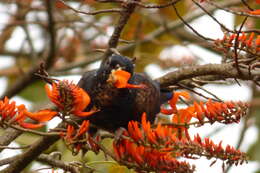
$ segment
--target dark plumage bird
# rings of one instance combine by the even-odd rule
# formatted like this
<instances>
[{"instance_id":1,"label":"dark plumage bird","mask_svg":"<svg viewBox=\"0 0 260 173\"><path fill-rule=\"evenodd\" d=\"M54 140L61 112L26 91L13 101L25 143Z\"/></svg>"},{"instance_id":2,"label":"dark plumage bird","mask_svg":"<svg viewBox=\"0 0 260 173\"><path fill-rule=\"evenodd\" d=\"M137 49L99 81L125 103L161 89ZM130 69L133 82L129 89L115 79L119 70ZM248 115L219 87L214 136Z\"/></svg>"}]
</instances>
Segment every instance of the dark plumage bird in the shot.
<instances>
[{"instance_id":1,"label":"dark plumage bird","mask_svg":"<svg viewBox=\"0 0 260 173\"><path fill-rule=\"evenodd\" d=\"M160 108L161 104L167 101L172 97L172 93L168 91L161 91L158 83L154 81L144 74L134 73L134 64L129 58L119 55L114 54L103 61L99 68L99 69L87 72L83 75L78 84L82 88L89 94L91 98L91 103L87 108L87 112L94 107L101 110L86 118L93 124L105 130L114 131L119 128L122 127L126 128L129 121L133 120L140 121L142 116L143 112L146 112L148 121L153 122L155 119L156 114L160 112ZM130 73L131 77L127 83L135 85L143 84L147 87L143 88L116 88L113 83L108 80L113 71L117 70L120 69L126 71Z\"/></svg>"}]
</instances>

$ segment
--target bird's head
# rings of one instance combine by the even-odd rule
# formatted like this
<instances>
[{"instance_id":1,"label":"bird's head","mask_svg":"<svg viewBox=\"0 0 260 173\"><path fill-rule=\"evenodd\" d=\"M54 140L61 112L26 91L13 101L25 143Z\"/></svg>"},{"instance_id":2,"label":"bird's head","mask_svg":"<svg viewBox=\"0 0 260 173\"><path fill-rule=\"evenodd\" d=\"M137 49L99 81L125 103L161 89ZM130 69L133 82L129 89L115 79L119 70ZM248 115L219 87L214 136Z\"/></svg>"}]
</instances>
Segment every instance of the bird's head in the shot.
<instances>
[{"instance_id":1,"label":"bird's head","mask_svg":"<svg viewBox=\"0 0 260 173\"><path fill-rule=\"evenodd\" d=\"M132 60L127 57L115 54L113 54L102 62L99 69L98 68L97 74L102 80L103 81L107 81L109 77L114 71L119 70L123 70L129 72L132 76L134 69L134 64Z\"/></svg>"}]
</instances>

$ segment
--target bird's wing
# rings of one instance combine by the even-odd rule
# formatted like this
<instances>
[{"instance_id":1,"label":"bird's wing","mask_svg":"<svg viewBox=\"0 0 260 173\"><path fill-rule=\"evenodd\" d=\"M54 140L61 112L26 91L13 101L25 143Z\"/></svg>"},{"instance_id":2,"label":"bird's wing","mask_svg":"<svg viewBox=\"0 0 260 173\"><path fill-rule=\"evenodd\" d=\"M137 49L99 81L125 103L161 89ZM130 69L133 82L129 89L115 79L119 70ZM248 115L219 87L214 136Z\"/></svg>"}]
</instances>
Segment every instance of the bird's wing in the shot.
<instances>
[{"instance_id":1,"label":"bird's wing","mask_svg":"<svg viewBox=\"0 0 260 173\"><path fill-rule=\"evenodd\" d=\"M129 83L134 84L143 84L147 86L143 89L131 89L131 93L135 99L134 100L133 106L134 108L135 116L138 116L138 119L140 119L143 112L146 112L147 116L147 119L152 122L153 122L157 113L159 113L161 104L160 101L160 88L158 83L154 81L149 77L143 74L134 74L129 81Z\"/></svg>"}]
</instances>

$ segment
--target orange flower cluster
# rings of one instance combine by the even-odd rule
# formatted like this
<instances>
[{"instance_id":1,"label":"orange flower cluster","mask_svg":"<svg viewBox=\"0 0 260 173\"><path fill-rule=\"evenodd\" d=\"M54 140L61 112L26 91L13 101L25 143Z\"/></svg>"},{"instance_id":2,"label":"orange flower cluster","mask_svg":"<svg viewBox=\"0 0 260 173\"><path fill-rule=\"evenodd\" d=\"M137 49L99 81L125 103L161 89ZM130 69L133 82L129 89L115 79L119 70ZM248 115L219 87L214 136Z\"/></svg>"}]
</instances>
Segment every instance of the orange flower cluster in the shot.
<instances>
[{"instance_id":1,"label":"orange flower cluster","mask_svg":"<svg viewBox=\"0 0 260 173\"><path fill-rule=\"evenodd\" d=\"M208 138L205 138L203 143L200 136L197 134L192 142L188 141L186 144L187 147L192 148L193 148L191 152L191 149L189 149L183 153L188 156L194 154L198 155L199 156L204 156L208 158L217 158L227 162L225 163L228 164L236 164L234 165L243 164L246 160L247 162L247 157L245 153L244 153L239 150L237 150L229 145L226 146L225 149L222 147L222 141L219 142L219 144L214 144L213 141ZM185 148L185 144L181 146L184 146Z\"/></svg>"},{"instance_id":2,"label":"orange flower cluster","mask_svg":"<svg viewBox=\"0 0 260 173\"><path fill-rule=\"evenodd\" d=\"M189 94L186 92L176 92L173 97L169 102L171 109L161 109L161 112L168 115L173 115L172 120L173 123L186 125L190 122L192 118L198 119L199 120L199 124L203 124L206 122L208 122L212 124L215 122L224 123L224 124L237 123L246 113L248 106L246 103L238 102L213 102L213 101L209 99L207 103L199 102L201 103L194 102L194 104L185 108L181 109L177 109L176 105L178 100L180 96L184 97L189 100Z\"/></svg>"},{"instance_id":3,"label":"orange flower cluster","mask_svg":"<svg viewBox=\"0 0 260 173\"><path fill-rule=\"evenodd\" d=\"M248 34L245 34L243 31L242 34L238 36L238 40L237 40L239 44L238 43L237 48L247 51L249 51L252 53L258 53L260 50L260 35L258 35L255 39L255 34L253 31L248 37ZM235 46L235 40L237 36L237 34L233 34L229 35L225 34L222 40L218 39L215 41L215 45L220 48L224 48L227 49L231 48Z\"/></svg>"},{"instance_id":4,"label":"orange flower cluster","mask_svg":"<svg viewBox=\"0 0 260 173\"><path fill-rule=\"evenodd\" d=\"M9 124L18 123L21 127L34 129L35 128L39 128L43 126L47 122L60 113L64 116L72 114L81 117L85 117L91 115L98 110L92 110L89 112L84 112L84 110L90 102L90 98L85 91L74 84L67 81L60 81L56 83L52 83L52 89L49 88L47 84L46 84L45 88L48 96L52 102L56 105L59 111L54 111L49 109L41 110L37 112L33 113L28 111L23 105L16 106L15 102L10 102L8 98L6 98L2 101L0 101L0 113L2 124L4 123ZM29 118L39 123L36 124L25 122L26 118Z\"/></svg>"},{"instance_id":5,"label":"orange flower cluster","mask_svg":"<svg viewBox=\"0 0 260 173\"><path fill-rule=\"evenodd\" d=\"M0 110L1 122L2 126L4 124L8 125L13 124L19 124L21 127L26 128L33 129L42 127L44 124L46 122L53 118L53 117L57 115L57 112L47 109L38 111L38 112L33 113L28 111L23 104L22 104L18 106L16 104L13 100L11 103L7 97L5 97L3 101L0 101ZM37 124L26 122L26 118L29 118L38 122Z\"/></svg>"},{"instance_id":6,"label":"orange flower cluster","mask_svg":"<svg viewBox=\"0 0 260 173\"><path fill-rule=\"evenodd\" d=\"M139 126L138 122L134 121L129 122L128 129L124 134L125 137L118 141L114 142L114 149L117 159L120 160L121 159L139 165L144 165L145 163L149 163L149 166L157 169L158 170L163 170L167 168L161 167L153 162L153 158L158 161L163 158L169 161L166 163L172 162L176 163L176 158L182 157L190 159L196 159L199 157L203 156L209 159L213 158L222 160L225 164L242 164L247 158L245 154L239 151L228 145L224 149L222 146L222 141L218 144L213 143L213 141L208 138L202 140L200 136L196 135L193 139L182 137L181 140L178 136L178 132L180 127L174 128L169 128L169 126L164 126L159 124L154 128L152 128L150 123L146 119L146 115L143 113L141 125ZM183 169L183 164L172 164L171 170L178 170ZM151 158L150 154L155 157ZM168 166L167 169L171 169ZM185 169L188 168L184 166ZM171 156L170 158L167 156Z\"/></svg>"},{"instance_id":7,"label":"orange flower cluster","mask_svg":"<svg viewBox=\"0 0 260 173\"><path fill-rule=\"evenodd\" d=\"M212 102L210 99L204 106L202 102L199 103L199 104L195 102L193 107L195 111L194 114L195 112L194 118L197 118L201 123L201 124L205 123L203 121L204 118L208 119L211 124L217 121L217 122L227 124L234 123L238 123L243 116L245 116L248 108L248 104L241 102L231 102L233 101L225 102Z\"/></svg>"},{"instance_id":8,"label":"orange flower cluster","mask_svg":"<svg viewBox=\"0 0 260 173\"><path fill-rule=\"evenodd\" d=\"M190 173L194 172L194 167L189 165L188 163L184 161L179 161L175 159L177 158L172 157L169 153L165 152L158 151L158 150L142 146L139 146L129 140L122 139L122 140L115 142L114 142L113 146L116 156L116 158L119 163L124 161L136 164L137 171L139 169L143 170L161 172L167 172L169 171L175 173Z\"/></svg>"},{"instance_id":9,"label":"orange flower cluster","mask_svg":"<svg viewBox=\"0 0 260 173\"><path fill-rule=\"evenodd\" d=\"M99 147L94 141L99 141L100 139L98 135L94 140L92 137L93 136L88 135L88 131L90 126L90 124L89 120L84 120L79 127L74 126L70 124L67 124L67 128L66 131L61 132L60 135L65 141L68 146L70 146L71 149L72 147L73 153L74 155L78 154L80 150L81 150L84 145L85 149L87 147L93 151L93 152L98 153L100 148Z\"/></svg>"},{"instance_id":10,"label":"orange flower cluster","mask_svg":"<svg viewBox=\"0 0 260 173\"><path fill-rule=\"evenodd\" d=\"M59 111L66 115L71 114L81 117L85 117L89 116L97 111L98 110L92 110L89 112L83 112L84 110L90 102L90 98L88 94L81 88L76 85L65 80L66 81L60 81L56 83L52 83L52 89L50 89L48 85L45 86L46 92L51 101L59 108Z\"/></svg>"},{"instance_id":11,"label":"orange flower cluster","mask_svg":"<svg viewBox=\"0 0 260 173\"><path fill-rule=\"evenodd\" d=\"M66 132L61 132L60 136L66 141L66 144L72 148L73 152L72 154L76 155L78 153L85 142L86 135L84 135L88 132L89 126L89 122L88 120L84 120L80 126L79 128L75 128L73 125L69 124L67 124L67 128ZM84 141L81 141L82 140Z\"/></svg>"},{"instance_id":12,"label":"orange flower cluster","mask_svg":"<svg viewBox=\"0 0 260 173\"><path fill-rule=\"evenodd\" d=\"M83 136L87 132L89 128L89 124L90 124L88 120L84 120L80 126L79 129L75 130L74 126L70 124L67 125L67 129L66 134L65 136L64 133L61 133L61 136L65 138L64 139L69 143L71 143L75 140L77 140Z\"/></svg>"},{"instance_id":13,"label":"orange flower cluster","mask_svg":"<svg viewBox=\"0 0 260 173\"><path fill-rule=\"evenodd\" d=\"M170 144L169 142L177 140L176 139L176 134L173 128L170 128L166 126L162 126L161 124L158 124L156 128L152 128L150 122L146 120L146 116L145 112L142 116L142 123L141 121L142 128L139 127L139 123L135 121L130 121L128 125L128 130L126 134L125 135L130 137L134 142L141 144L148 144L159 147L161 145L166 146Z\"/></svg>"},{"instance_id":14,"label":"orange flower cluster","mask_svg":"<svg viewBox=\"0 0 260 173\"><path fill-rule=\"evenodd\" d=\"M174 170L177 172L188 171L192 171L185 161L184 164L179 162L175 159L182 157L188 159L196 159L203 156L209 159L213 158L222 160L224 164L241 164L247 159L245 154L237 150L230 146L222 147L222 141L218 144L213 143L213 141L208 138L203 139L198 135L191 139L188 132L189 125L201 125L205 123L211 123L218 122L227 124L237 122L246 114L247 106L246 104L239 102L213 102L210 100L204 104L201 101L200 103L194 102L194 104L185 108L180 109L176 106L180 96L189 99L190 95L186 92L175 92L171 100L169 101L170 109L161 109L162 112L168 115L172 115L172 124L163 125L159 123L156 127L152 127L151 123L145 119L147 114L143 113L141 123L134 121L129 122L127 131L123 132L124 137L114 142L114 149L117 160L125 161L136 164L138 168L146 169L146 165L158 171L165 171ZM189 122L193 119L191 118L199 120L194 122ZM159 166L163 163L165 167Z\"/></svg>"}]
</instances>

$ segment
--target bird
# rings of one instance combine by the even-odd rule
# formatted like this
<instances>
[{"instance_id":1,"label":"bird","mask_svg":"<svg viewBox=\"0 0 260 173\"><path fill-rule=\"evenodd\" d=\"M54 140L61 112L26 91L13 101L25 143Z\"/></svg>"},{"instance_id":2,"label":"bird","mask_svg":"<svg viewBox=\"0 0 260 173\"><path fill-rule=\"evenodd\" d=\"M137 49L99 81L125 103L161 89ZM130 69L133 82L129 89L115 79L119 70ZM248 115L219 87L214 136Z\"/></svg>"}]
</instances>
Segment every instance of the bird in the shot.
<instances>
[{"instance_id":1,"label":"bird","mask_svg":"<svg viewBox=\"0 0 260 173\"><path fill-rule=\"evenodd\" d=\"M91 71L85 72L79 81L78 86L84 89L89 94L91 101L87 107L86 112L94 108L100 110L85 118L90 121L90 123L101 129L111 132L115 132L118 128L127 128L129 121L141 121L142 114L145 112L147 116L147 120L153 123L155 120L156 116L160 111L161 105L172 98L172 92L167 90L161 89L159 83L151 79L148 75L141 73L134 73L134 62L128 57L116 54L111 54L107 59L103 60L99 68ZM123 70L131 75L128 81L130 87L121 88L117 88L110 79L112 74L118 70ZM98 130L96 129L92 131Z\"/></svg>"}]
</instances>

